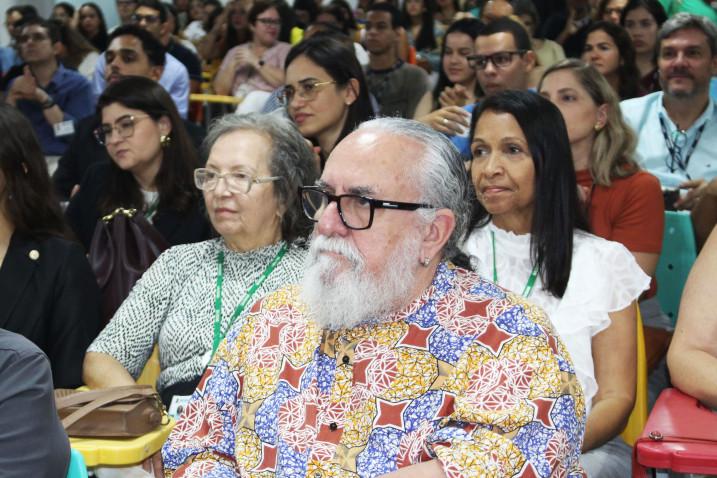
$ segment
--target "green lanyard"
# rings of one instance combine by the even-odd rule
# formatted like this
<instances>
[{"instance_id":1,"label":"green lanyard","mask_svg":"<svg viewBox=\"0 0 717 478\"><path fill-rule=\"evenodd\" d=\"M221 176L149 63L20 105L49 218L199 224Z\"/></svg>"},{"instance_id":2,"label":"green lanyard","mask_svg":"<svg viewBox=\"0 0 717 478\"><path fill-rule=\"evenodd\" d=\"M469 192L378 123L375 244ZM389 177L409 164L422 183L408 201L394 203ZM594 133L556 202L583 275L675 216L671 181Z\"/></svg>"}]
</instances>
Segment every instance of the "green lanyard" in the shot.
<instances>
[{"instance_id":1,"label":"green lanyard","mask_svg":"<svg viewBox=\"0 0 717 478\"><path fill-rule=\"evenodd\" d=\"M537 278L538 266L536 263L533 267L527 282L522 293L522 297L528 298L532 292ZM496 255L495 236L494 231L490 231L491 233L492 247L493 269L493 282L498 284L498 278L496 262Z\"/></svg>"},{"instance_id":2,"label":"green lanyard","mask_svg":"<svg viewBox=\"0 0 717 478\"><path fill-rule=\"evenodd\" d=\"M158 198L150 204L148 205L147 209L144 214L146 219L150 222L155 213L156 213L159 201L159 198Z\"/></svg>"},{"instance_id":3,"label":"green lanyard","mask_svg":"<svg viewBox=\"0 0 717 478\"><path fill-rule=\"evenodd\" d=\"M224 257L224 251L220 251L217 256L218 273L215 292L215 313L212 356L213 357L219 345L233 325L236 319L243 311L248 304L252 297L277 266L285 254L288 248L286 243L284 243L272 261L263 272L248 289L240 303L236 307L224 332L221 331L222 315L222 300Z\"/></svg>"}]
</instances>

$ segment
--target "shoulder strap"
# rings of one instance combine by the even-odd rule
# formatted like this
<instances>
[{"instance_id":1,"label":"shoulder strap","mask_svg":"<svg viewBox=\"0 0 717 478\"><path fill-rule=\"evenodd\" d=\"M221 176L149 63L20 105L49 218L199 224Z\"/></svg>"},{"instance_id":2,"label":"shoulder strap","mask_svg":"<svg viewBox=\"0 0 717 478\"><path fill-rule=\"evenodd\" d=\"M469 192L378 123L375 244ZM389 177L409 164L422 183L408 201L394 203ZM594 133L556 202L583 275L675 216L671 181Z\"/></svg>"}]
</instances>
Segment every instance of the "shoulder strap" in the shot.
<instances>
[{"instance_id":1,"label":"shoulder strap","mask_svg":"<svg viewBox=\"0 0 717 478\"><path fill-rule=\"evenodd\" d=\"M88 400L89 396L82 392L57 399L57 410L84 403L84 405L77 410L66 417L62 421L62 425L66 429L93 411L103 406L118 400L134 397L142 398L154 396L156 393L149 387L143 387L129 386L125 387L118 387L111 389L96 391L93 397ZM85 392L88 394L94 393L92 392Z\"/></svg>"}]
</instances>

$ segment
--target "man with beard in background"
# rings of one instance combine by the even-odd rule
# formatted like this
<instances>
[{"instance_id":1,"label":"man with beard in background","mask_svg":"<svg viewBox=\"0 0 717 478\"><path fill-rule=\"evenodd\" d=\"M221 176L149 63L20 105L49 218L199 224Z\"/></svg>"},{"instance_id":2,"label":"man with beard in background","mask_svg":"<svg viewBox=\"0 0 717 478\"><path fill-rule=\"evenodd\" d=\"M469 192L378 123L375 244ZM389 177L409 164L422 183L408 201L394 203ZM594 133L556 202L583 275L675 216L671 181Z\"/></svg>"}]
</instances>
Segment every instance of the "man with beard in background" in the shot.
<instances>
[{"instance_id":1,"label":"man with beard in background","mask_svg":"<svg viewBox=\"0 0 717 478\"><path fill-rule=\"evenodd\" d=\"M414 121L386 117L364 123L335 147L317 184L300 188L305 214L316 223L302 287L288 286L256 302L245 322L234 327L212 361L162 452L167 476L235 477L258 474L311 477L348 476L583 476L578 461L584 425L584 400L565 350L540 309L468 271L457 268L444 259L454 254L469 225L471 187L460 156L444 136Z\"/></svg>"}]
</instances>

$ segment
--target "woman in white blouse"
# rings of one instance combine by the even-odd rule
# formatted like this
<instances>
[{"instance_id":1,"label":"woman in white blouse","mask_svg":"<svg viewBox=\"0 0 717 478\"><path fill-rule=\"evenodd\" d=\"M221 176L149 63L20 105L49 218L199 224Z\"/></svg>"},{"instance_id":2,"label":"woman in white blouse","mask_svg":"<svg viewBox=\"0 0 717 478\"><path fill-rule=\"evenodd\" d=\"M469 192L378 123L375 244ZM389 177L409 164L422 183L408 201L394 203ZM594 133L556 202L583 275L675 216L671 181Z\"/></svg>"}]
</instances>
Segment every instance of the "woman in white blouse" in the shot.
<instances>
[{"instance_id":1,"label":"woman in white blouse","mask_svg":"<svg viewBox=\"0 0 717 478\"><path fill-rule=\"evenodd\" d=\"M559 110L547 100L531 92L509 91L487 98L474 113L471 130L471 175L478 200L474 217L474 227L463 247L478 272L509 290L519 293L545 309L570 353L576 373L584 392L588 414L581 462L591 477L630 476L630 448L619 437L633 407L636 381L636 300L649 284L649 279L622 245L589 234L579 204L568 136Z\"/></svg>"},{"instance_id":2,"label":"woman in white blouse","mask_svg":"<svg viewBox=\"0 0 717 478\"><path fill-rule=\"evenodd\" d=\"M311 225L302 212L297 190L300 185L313 184L318 177L318 169L309 146L290 120L279 115L228 115L212 125L206 140L209 153L206 167L194 170L195 185L203 192L206 209L213 227L221 237L198 243L176 246L164 252L140 279L113 318L89 348L84 361L84 380L90 387L97 388L132 384L141 372L154 347L158 345L161 371L157 386L164 403L177 410L184 399L193 392L208 362L231 327L239 325L254 302L264 295L288 283L298 282L302 274L306 248L303 239L310 233Z\"/></svg>"}]
</instances>

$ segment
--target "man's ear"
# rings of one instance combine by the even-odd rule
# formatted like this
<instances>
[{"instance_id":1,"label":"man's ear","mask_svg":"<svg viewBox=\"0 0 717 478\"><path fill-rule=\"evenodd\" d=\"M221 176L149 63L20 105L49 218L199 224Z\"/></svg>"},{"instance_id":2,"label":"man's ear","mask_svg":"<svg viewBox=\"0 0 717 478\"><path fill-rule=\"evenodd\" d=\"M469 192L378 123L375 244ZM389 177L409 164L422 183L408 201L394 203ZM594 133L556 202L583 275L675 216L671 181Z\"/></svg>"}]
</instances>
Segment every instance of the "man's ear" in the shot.
<instances>
[{"instance_id":1,"label":"man's ear","mask_svg":"<svg viewBox=\"0 0 717 478\"><path fill-rule=\"evenodd\" d=\"M53 48L54 56L59 59L64 49L64 45L59 41L53 43Z\"/></svg>"},{"instance_id":2,"label":"man's ear","mask_svg":"<svg viewBox=\"0 0 717 478\"><path fill-rule=\"evenodd\" d=\"M422 256L418 258L420 263L424 258L432 259L441 252L450 238L455 227L455 217L452 211L446 208L436 209L434 220L425 227L423 239L421 247L421 252Z\"/></svg>"},{"instance_id":3,"label":"man's ear","mask_svg":"<svg viewBox=\"0 0 717 478\"><path fill-rule=\"evenodd\" d=\"M149 74L149 78L155 81L156 82L158 82L161 77L163 73L164 67L162 66L156 65L158 66L151 66L150 69Z\"/></svg>"},{"instance_id":4,"label":"man's ear","mask_svg":"<svg viewBox=\"0 0 717 478\"><path fill-rule=\"evenodd\" d=\"M528 50L523 56L523 60L525 65L526 71L526 72L530 72L531 71L536 67L537 63L537 58L533 50Z\"/></svg>"}]
</instances>

